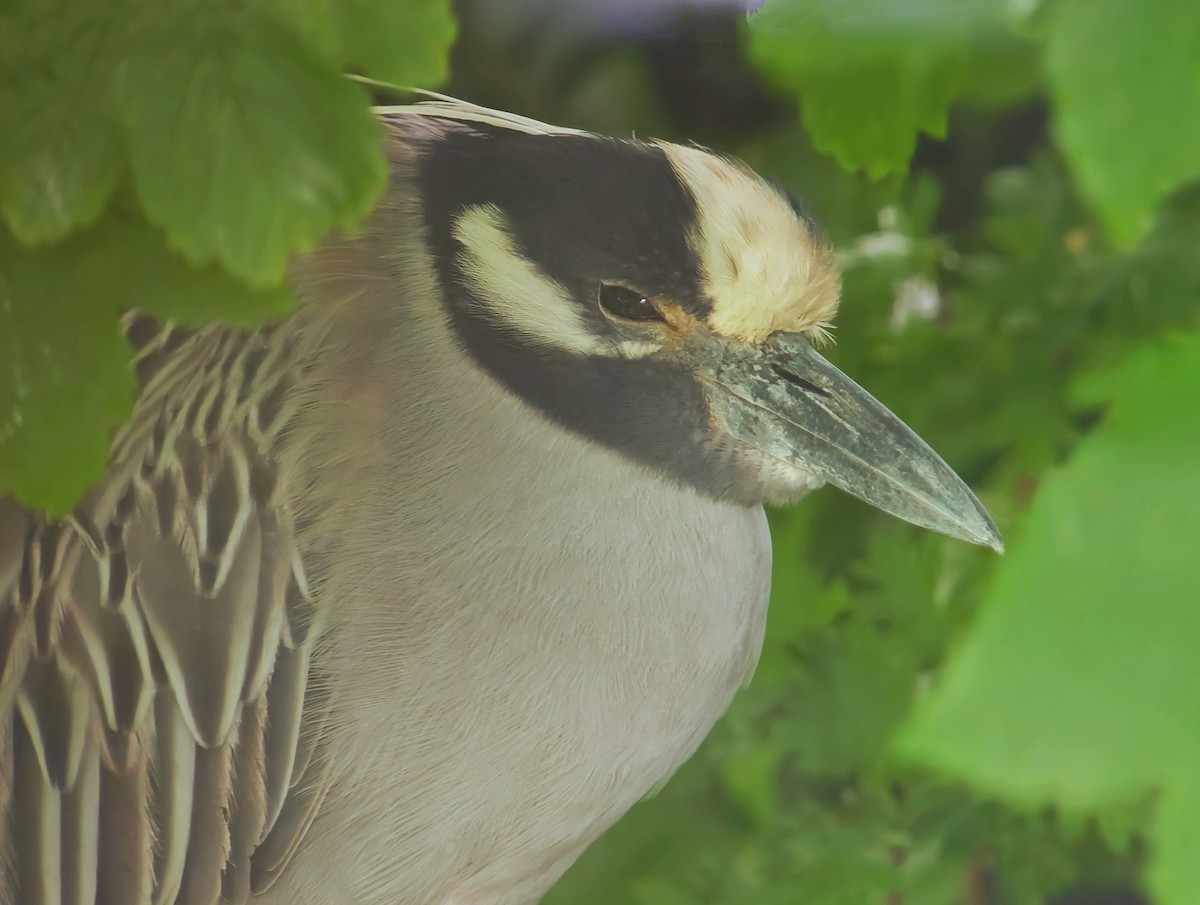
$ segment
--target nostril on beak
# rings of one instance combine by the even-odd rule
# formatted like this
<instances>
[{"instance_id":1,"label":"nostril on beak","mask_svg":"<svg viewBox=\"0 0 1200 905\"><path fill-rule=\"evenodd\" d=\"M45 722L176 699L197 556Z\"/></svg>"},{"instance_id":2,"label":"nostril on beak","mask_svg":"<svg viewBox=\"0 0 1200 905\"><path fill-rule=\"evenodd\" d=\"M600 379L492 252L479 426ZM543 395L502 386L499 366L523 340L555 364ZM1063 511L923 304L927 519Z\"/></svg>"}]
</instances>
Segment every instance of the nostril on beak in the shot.
<instances>
[{"instance_id":1,"label":"nostril on beak","mask_svg":"<svg viewBox=\"0 0 1200 905\"><path fill-rule=\"evenodd\" d=\"M832 393L827 389L806 379L784 367L777 364L772 364L771 368L777 375L786 381L800 387L809 392L828 398L832 398Z\"/></svg>"}]
</instances>

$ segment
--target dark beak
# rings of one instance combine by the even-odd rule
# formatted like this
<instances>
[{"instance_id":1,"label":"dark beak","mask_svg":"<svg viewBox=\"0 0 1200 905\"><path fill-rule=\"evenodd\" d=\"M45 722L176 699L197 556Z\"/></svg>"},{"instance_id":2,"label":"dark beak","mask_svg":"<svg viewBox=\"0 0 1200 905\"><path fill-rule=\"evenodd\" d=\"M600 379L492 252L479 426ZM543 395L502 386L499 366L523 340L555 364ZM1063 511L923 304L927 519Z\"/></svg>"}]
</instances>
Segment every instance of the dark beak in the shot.
<instances>
[{"instance_id":1,"label":"dark beak","mask_svg":"<svg viewBox=\"0 0 1200 905\"><path fill-rule=\"evenodd\" d=\"M720 364L708 373L712 411L728 434L770 456L800 468L878 508L911 523L1002 552L1001 536L985 508L955 472L919 437L870 394L817 353L805 338L797 335L778 334L761 346L727 345Z\"/></svg>"}]
</instances>

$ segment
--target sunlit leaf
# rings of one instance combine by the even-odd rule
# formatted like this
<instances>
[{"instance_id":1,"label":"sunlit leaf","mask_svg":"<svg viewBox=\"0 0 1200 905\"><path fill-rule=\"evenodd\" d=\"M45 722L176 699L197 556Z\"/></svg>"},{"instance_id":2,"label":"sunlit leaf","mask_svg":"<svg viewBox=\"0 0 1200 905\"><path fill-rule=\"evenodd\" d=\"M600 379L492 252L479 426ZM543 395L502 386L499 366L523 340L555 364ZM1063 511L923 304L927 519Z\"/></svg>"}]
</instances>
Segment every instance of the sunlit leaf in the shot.
<instances>
[{"instance_id":1,"label":"sunlit leaf","mask_svg":"<svg viewBox=\"0 0 1200 905\"><path fill-rule=\"evenodd\" d=\"M1121 0L1063 0L1055 5L1047 58L1048 79L1055 103L1057 134L1081 182L1094 201L1113 237L1128 244L1144 234L1160 201L1183 182L1200 178L1200 29L1196 23L1196 6L1189 0L1150 0L1138 4Z\"/></svg>"}]
</instances>

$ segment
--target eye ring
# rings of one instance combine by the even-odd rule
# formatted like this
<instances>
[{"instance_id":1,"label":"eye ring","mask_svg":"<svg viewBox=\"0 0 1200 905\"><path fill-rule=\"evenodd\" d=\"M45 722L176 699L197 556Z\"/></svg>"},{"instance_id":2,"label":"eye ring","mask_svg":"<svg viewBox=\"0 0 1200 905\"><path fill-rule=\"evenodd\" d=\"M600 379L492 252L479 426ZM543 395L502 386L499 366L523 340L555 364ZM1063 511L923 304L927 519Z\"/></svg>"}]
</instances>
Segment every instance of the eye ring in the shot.
<instances>
[{"instance_id":1,"label":"eye ring","mask_svg":"<svg viewBox=\"0 0 1200 905\"><path fill-rule=\"evenodd\" d=\"M603 311L612 317L627 321L640 322L664 321L663 317L649 294L643 293L618 283L601 282L598 291L598 304Z\"/></svg>"}]
</instances>

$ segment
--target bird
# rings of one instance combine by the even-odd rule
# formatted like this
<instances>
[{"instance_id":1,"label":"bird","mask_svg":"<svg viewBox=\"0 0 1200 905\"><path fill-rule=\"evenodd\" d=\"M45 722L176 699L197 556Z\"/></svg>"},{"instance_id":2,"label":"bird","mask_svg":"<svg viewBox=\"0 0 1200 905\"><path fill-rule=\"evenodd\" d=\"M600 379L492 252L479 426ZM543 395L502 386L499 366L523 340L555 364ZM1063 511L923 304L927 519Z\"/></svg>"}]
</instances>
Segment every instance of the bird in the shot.
<instances>
[{"instance_id":1,"label":"bird","mask_svg":"<svg viewBox=\"0 0 1200 905\"><path fill-rule=\"evenodd\" d=\"M998 529L971 490L926 443L820 353L841 299L836 256L812 218L741 162L695 145L599 136L429 93L409 103L375 109L390 170L383 193L365 223L333 234L289 265L295 310L257 329L173 324L134 310L122 316L139 388L132 416L114 434L105 474L70 515L58 519L0 498L0 902L16 905L343 905L534 905L592 841L687 761L753 671L763 639L772 557L764 504L790 504L828 483L910 523L1000 550Z\"/></svg>"}]
</instances>

